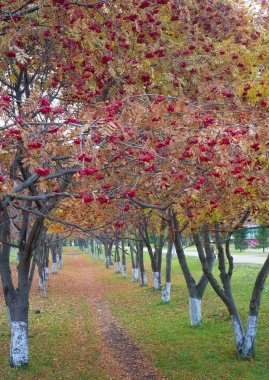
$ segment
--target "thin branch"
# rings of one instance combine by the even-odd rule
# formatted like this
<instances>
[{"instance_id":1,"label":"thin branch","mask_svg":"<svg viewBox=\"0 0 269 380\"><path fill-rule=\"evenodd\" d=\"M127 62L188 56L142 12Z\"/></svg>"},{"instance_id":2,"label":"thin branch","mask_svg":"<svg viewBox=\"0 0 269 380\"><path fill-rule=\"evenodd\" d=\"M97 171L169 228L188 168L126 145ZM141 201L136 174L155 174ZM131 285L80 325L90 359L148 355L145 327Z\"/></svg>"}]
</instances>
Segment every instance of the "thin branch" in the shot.
<instances>
[{"instance_id":1,"label":"thin branch","mask_svg":"<svg viewBox=\"0 0 269 380\"><path fill-rule=\"evenodd\" d=\"M87 4L83 4L78 2L71 2L70 5L74 5L81 6L88 8L93 8L101 4L107 3L107 0L99 0L101 1L97 1L96 3Z\"/></svg>"},{"instance_id":2,"label":"thin branch","mask_svg":"<svg viewBox=\"0 0 269 380\"><path fill-rule=\"evenodd\" d=\"M14 188L14 190L16 193L19 192L33 184L37 181L40 176L37 174L35 173L29 177L26 181L19 185Z\"/></svg>"},{"instance_id":3,"label":"thin branch","mask_svg":"<svg viewBox=\"0 0 269 380\"><path fill-rule=\"evenodd\" d=\"M137 205L143 208L147 208L156 209L163 211L167 210L170 206L174 204L174 202L172 201L168 203L169 204L163 206L151 204L148 204L137 199L133 197L131 198L127 198Z\"/></svg>"},{"instance_id":4,"label":"thin branch","mask_svg":"<svg viewBox=\"0 0 269 380\"><path fill-rule=\"evenodd\" d=\"M7 195L10 199L25 200L35 201L39 200L42 201L59 197L73 197L77 198L81 196L78 194L72 194L63 192L63 193L44 194L31 196L16 195L8 194Z\"/></svg>"}]
</instances>

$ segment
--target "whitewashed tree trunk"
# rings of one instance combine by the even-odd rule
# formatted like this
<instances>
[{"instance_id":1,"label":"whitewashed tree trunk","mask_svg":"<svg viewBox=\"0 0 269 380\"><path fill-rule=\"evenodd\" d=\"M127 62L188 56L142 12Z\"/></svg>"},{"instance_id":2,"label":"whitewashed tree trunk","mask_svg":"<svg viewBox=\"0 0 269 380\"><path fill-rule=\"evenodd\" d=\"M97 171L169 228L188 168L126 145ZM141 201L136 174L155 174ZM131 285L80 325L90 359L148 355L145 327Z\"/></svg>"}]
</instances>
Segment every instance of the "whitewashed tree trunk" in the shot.
<instances>
[{"instance_id":1,"label":"whitewashed tree trunk","mask_svg":"<svg viewBox=\"0 0 269 380\"><path fill-rule=\"evenodd\" d=\"M9 324L9 325L11 329L11 315L9 307L10 306L6 306L7 317Z\"/></svg>"},{"instance_id":2,"label":"whitewashed tree trunk","mask_svg":"<svg viewBox=\"0 0 269 380\"><path fill-rule=\"evenodd\" d=\"M59 268L62 269L63 267L63 262L61 258L59 261Z\"/></svg>"},{"instance_id":3,"label":"whitewashed tree trunk","mask_svg":"<svg viewBox=\"0 0 269 380\"><path fill-rule=\"evenodd\" d=\"M10 358L10 363L11 367L19 367L28 364L28 324L25 322L15 321L11 321L11 335Z\"/></svg>"},{"instance_id":4,"label":"whitewashed tree trunk","mask_svg":"<svg viewBox=\"0 0 269 380\"><path fill-rule=\"evenodd\" d=\"M160 289L161 285L161 273L159 272L152 272L153 278L153 286L155 290L156 290Z\"/></svg>"},{"instance_id":5,"label":"whitewashed tree trunk","mask_svg":"<svg viewBox=\"0 0 269 380\"><path fill-rule=\"evenodd\" d=\"M244 336L242 327L240 319L239 320L238 316L231 315L231 319L234 331L234 332L236 343L237 352L240 354L242 346L244 340Z\"/></svg>"},{"instance_id":6,"label":"whitewashed tree trunk","mask_svg":"<svg viewBox=\"0 0 269 380\"><path fill-rule=\"evenodd\" d=\"M191 325L192 326L196 326L202 323L201 306L201 300L197 298L189 298L190 317Z\"/></svg>"},{"instance_id":7,"label":"whitewashed tree trunk","mask_svg":"<svg viewBox=\"0 0 269 380\"><path fill-rule=\"evenodd\" d=\"M52 272L50 273L55 274L57 273L57 263L52 263Z\"/></svg>"},{"instance_id":8,"label":"whitewashed tree trunk","mask_svg":"<svg viewBox=\"0 0 269 380\"><path fill-rule=\"evenodd\" d=\"M169 302L170 300L171 287L171 283L169 283L167 282L165 286L162 290L162 301L165 302Z\"/></svg>"},{"instance_id":9,"label":"whitewashed tree trunk","mask_svg":"<svg viewBox=\"0 0 269 380\"><path fill-rule=\"evenodd\" d=\"M56 254L56 263L59 263L59 254Z\"/></svg>"},{"instance_id":10,"label":"whitewashed tree trunk","mask_svg":"<svg viewBox=\"0 0 269 380\"><path fill-rule=\"evenodd\" d=\"M39 278L39 288L42 292L44 289L44 281L42 277L40 275Z\"/></svg>"},{"instance_id":11,"label":"whitewashed tree trunk","mask_svg":"<svg viewBox=\"0 0 269 380\"><path fill-rule=\"evenodd\" d=\"M110 258L108 257L106 257L105 264L106 268L109 268L110 262Z\"/></svg>"},{"instance_id":12,"label":"whitewashed tree trunk","mask_svg":"<svg viewBox=\"0 0 269 380\"><path fill-rule=\"evenodd\" d=\"M121 263L119 262L115 262L114 265L114 272L116 273L120 273L121 271Z\"/></svg>"},{"instance_id":13,"label":"whitewashed tree trunk","mask_svg":"<svg viewBox=\"0 0 269 380\"><path fill-rule=\"evenodd\" d=\"M139 273L138 268L132 268L132 282L137 282L139 277Z\"/></svg>"},{"instance_id":14,"label":"whitewashed tree trunk","mask_svg":"<svg viewBox=\"0 0 269 380\"><path fill-rule=\"evenodd\" d=\"M251 314L248 318L246 330L244 340L242 347L241 354L244 357L253 356L254 352L254 344L257 330L258 320L257 316L251 316Z\"/></svg>"},{"instance_id":15,"label":"whitewashed tree trunk","mask_svg":"<svg viewBox=\"0 0 269 380\"><path fill-rule=\"evenodd\" d=\"M49 279L49 269L47 266L45 269L45 281L48 281Z\"/></svg>"},{"instance_id":16,"label":"whitewashed tree trunk","mask_svg":"<svg viewBox=\"0 0 269 380\"><path fill-rule=\"evenodd\" d=\"M246 330L244 335L240 319L236 316L231 316L234 332L236 343L237 353L242 357L248 357L253 356L254 352L254 344L257 331L258 319L258 317L256 316L249 315L247 322Z\"/></svg>"},{"instance_id":17,"label":"whitewashed tree trunk","mask_svg":"<svg viewBox=\"0 0 269 380\"><path fill-rule=\"evenodd\" d=\"M126 278L127 274L127 272L126 265L123 265L122 268L122 277Z\"/></svg>"},{"instance_id":18,"label":"whitewashed tree trunk","mask_svg":"<svg viewBox=\"0 0 269 380\"><path fill-rule=\"evenodd\" d=\"M147 285L147 283L146 272L141 272L140 275L140 284L141 286L146 285Z\"/></svg>"},{"instance_id":19,"label":"whitewashed tree trunk","mask_svg":"<svg viewBox=\"0 0 269 380\"><path fill-rule=\"evenodd\" d=\"M121 271L121 263L120 262L116 263L118 264L117 272L120 273Z\"/></svg>"}]
</instances>

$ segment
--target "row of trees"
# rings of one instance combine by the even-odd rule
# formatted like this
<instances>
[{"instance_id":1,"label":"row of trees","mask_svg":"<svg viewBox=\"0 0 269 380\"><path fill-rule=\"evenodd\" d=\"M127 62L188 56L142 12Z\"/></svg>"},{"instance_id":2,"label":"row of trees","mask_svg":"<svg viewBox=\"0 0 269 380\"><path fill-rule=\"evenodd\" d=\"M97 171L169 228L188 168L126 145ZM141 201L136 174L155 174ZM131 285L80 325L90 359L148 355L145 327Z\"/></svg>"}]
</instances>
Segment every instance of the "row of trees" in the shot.
<instances>
[{"instance_id":1,"label":"row of trees","mask_svg":"<svg viewBox=\"0 0 269 380\"><path fill-rule=\"evenodd\" d=\"M160 258L165 228L169 231L168 243L174 244L187 285L194 324L200 320L200 305L205 286L209 282L227 307L234 327L238 354L249 357L253 352L262 288L269 271L268 258L256 279L250 304L247 328L244 333L232 294L231 285L233 262L229 249L229 242L233 233L247 221L268 220L268 210L268 34L267 6L263 1L252 10L240 3L226 0L197 1L183 0L116 1L78 2L52 0L51 1L2 1L0 10L1 48L0 142L1 146L0 201L0 270L5 299L11 317L11 365L18 366L28 363L27 347L30 267L33 256L45 228L54 223L57 233L71 233L75 227L94 237L114 233L116 250L124 252L119 241L133 235L133 227L140 237L133 249L138 251L140 270L143 274L142 243L148 248L156 285L160 283ZM186 262L181 237L186 229L192 233L202 265L201 280L196 283ZM148 219L157 213L161 218L156 249L152 251L149 241ZM19 250L18 285L14 286L9 263L10 249L13 245ZM214 256L211 247L212 236L216 243L221 282L214 277L212 270ZM18 243L12 243L12 229L18 230Z\"/></svg>"}]
</instances>

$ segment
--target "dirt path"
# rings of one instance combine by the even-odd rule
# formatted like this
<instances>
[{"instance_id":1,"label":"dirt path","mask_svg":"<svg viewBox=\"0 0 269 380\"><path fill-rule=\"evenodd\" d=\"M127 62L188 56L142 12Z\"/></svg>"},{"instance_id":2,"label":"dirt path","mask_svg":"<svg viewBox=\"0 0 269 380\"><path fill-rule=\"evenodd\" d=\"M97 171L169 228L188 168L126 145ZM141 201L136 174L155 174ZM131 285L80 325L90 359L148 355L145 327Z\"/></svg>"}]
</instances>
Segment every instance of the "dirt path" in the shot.
<instances>
[{"instance_id":1,"label":"dirt path","mask_svg":"<svg viewBox=\"0 0 269 380\"><path fill-rule=\"evenodd\" d=\"M150 362L150 359L146 357L137 344L132 341L125 330L121 327L116 319L111 313L109 304L102 295L102 291L106 285L96 281L93 267L85 259L83 255L77 254L64 255L65 264L61 281L66 282L65 286L67 291L75 295L77 293L85 297L89 306L90 313L92 314L98 339L98 347L101 354L101 363L104 368L111 376L110 380L164 380L164 377L159 375Z\"/></svg>"}]
</instances>

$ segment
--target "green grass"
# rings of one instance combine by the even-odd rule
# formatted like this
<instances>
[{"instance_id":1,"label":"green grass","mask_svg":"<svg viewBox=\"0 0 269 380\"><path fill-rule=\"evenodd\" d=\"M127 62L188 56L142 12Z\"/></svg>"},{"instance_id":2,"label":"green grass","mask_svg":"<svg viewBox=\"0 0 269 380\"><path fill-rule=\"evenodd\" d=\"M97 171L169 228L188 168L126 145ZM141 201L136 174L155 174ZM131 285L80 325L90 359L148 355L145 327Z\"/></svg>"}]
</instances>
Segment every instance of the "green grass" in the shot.
<instances>
[{"instance_id":1,"label":"green grass","mask_svg":"<svg viewBox=\"0 0 269 380\"><path fill-rule=\"evenodd\" d=\"M248 248L244 250L240 251L241 250L236 250L234 244L231 244L230 246L230 250L231 254L242 255L246 254L249 255L255 254L260 255L266 255L267 257L268 251L268 247L264 253L262 248ZM196 253L196 249L195 245L193 245L185 248L184 249L186 252L191 251L191 252L195 251Z\"/></svg>"},{"instance_id":2,"label":"green grass","mask_svg":"<svg viewBox=\"0 0 269 380\"><path fill-rule=\"evenodd\" d=\"M128 331L131 337L140 344L146 352L150 353L155 364L169 380L185 379L189 380L216 379L240 379L249 380L258 379L263 380L268 378L269 364L269 339L268 335L269 325L269 286L265 286L259 320L259 325L256 343L256 357L250 361L237 358L235 351L235 343L231 323L225 306L209 286L206 290L203 302L203 324L195 328L190 328L189 321L188 296L182 272L176 259L173 259L172 270L172 301L168 304L162 304L160 292L152 290L151 272L148 258L145 254L145 262L150 286L141 288L136 284L131 283L130 269L126 280L122 280L121 275L115 275L112 268L108 271L104 271L99 268L105 264L98 262L93 263L98 271L98 281L110 283L109 287L105 289L105 296L111 302L113 312L121 323ZM258 266L242 265L235 266L233 282L234 295L242 318L242 323L246 322L249 301ZM194 276L197 280L201 274L200 263L196 257L187 257Z\"/></svg>"}]
</instances>

